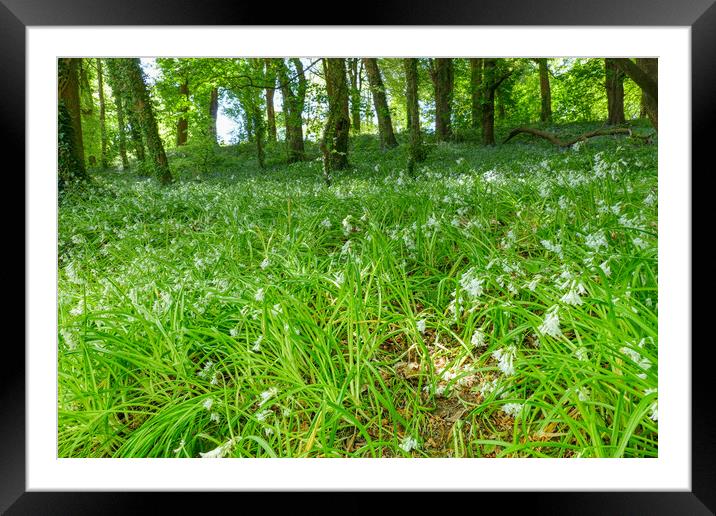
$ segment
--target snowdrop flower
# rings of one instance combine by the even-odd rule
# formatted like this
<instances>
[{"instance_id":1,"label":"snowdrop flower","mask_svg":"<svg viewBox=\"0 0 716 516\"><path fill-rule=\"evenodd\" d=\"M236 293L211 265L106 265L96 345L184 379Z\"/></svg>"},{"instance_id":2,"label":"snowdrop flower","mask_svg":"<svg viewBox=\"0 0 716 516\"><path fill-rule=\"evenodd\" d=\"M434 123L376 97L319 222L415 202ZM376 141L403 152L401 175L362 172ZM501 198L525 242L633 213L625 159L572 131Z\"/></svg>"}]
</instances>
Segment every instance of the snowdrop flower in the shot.
<instances>
[{"instance_id":1,"label":"snowdrop flower","mask_svg":"<svg viewBox=\"0 0 716 516\"><path fill-rule=\"evenodd\" d=\"M539 275L534 276L533 278L526 286L530 291L534 291L536 288L537 284L541 278L541 275L537 274Z\"/></svg>"},{"instance_id":2,"label":"snowdrop flower","mask_svg":"<svg viewBox=\"0 0 716 516\"><path fill-rule=\"evenodd\" d=\"M474 332L471 338L471 344L475 347L481 347L485 346L485 335L482 330L478 328Z\"/></svg>"},{"instance_id":3,"label":"snowdrop flower","mask_svg":"<svg viewBox=\"0 0 716 516\"><path fill-rule=\"evenodd\" d=\"M510 376L515 373L514 362L516 354L516 346L510 345L492 352L492 357L498 361L498 367L506 376Z\"/></svg>"},{"instance_id":4,"label":"snowdrop flower","mask_svg":"<svg viewBox=\"0 0 716 516\"><path fill-rule=\"evenodd\" d=\"M648 243L639 237L635 237L632 241L635 246L641 249L646 249L644 248L648 247Z\"/></svg>"},{"instance_id":5,"label":"snowdrop flower","mask_svg":"<svg viewBox=\"0 0 716 516\"><path fill-rule=\"evenodd\" d=\"M77 344L76 343L73 336L72 335L69 331L65 329L61 329L60 332L68 348L68 349L72 350L76 349Z\"/></svg>"},{"instance_id":6,"label":"snowdrop flower","mask_svg":"<svg viewBox=\"0 0 716 516\"><path fill-rule=\"evenodd\" d=\"M260 265L261 269L265 269L270 265L270 261L268 257L266 257L261 263Z\"/></svg>"},{"instance_id":7,"label":"snowdrop flower","mask_svg":"<svg viewBox=\"0 0 716 516\"><path fill-rule=\"evenodd\" d=\"M213 405L214 402L212 398L207 398L202 404L202 405L206 410L210 410Z\"/></svg>"},{"instance_id":8,"label":"snowdrop flower","mask_svg":"<svg viewBox=\"0 0 716 516\"><path fill-rule=\"evenodd\" d=\"M172 453L178 453L183 450L183 449L185 445L185 439L181 439L181 440L178 447L172 451L174 452Z\"/></svg>"},{"instance_id":9,"label":"snowdrop flower","mask_svg":"<svg viewBox=\"0 0 716 516\"><path fill-rule=\"evenodd\" d=\"M278 389L276 387L272 387L265 391L260 394L261 401L259 402L259 406L261 406L278 393Z\"/></svg>"},{"instance_id":10,"label":"snowdrop flower","mask_svg":"<svg viewBox=\"0 0 716 516\"><path fill-rule=\"evenodd\" d=\"M78 303L70 312L71 315L76 316L82 315L84 312L84 300L80 299Z\"/></svg>"},{"instance_id":11,"label":"snowdrop flower","mask_svg":"<svg viewBox=\"0 0 716 516\"><path fill-rule=\"evenodd\" d=\"M556 254L561 258L563 258L563 251L561 245L557 244L552 244L552 242L548 240L542 240L541 243L546 249Z\"/></svg>"},{"instance_id":12,"label":"snowdrop flower","mask_svg":"<svg viewBox=\"0 0 716 516\"><path fill-rule=\"evenodd\" d=\"M506 415L514 417L518 417L521 413L523 408L523 404L517 403L506 403L501 409Z\"/></svg>"},{"instance_id":13,"label":"snowdrop flower","mask_svg":"<svg viewBox=\"0 0 716 516\"><path fill-rule=\"evenodd\" d=\"M608 260L603 262L600 265L600 267L604 273L607 277L611 276L611 270L608 264Z\"/></svg>"},{"instance_id":14,"label":"snowdrop flower","mask_svg":"<svg viewBox=\"0 0 716 516\"><path fill-rule=\"evenodd\" d=\"M578 290L570 289L566 294L562 296L561 301L567 304L575 306L583 304L583 302L577 291Z\"/></svg>"},{"instance_id":15,"label":"snowdrop flower","mask_svg":"<svg viewBox=\"0 0 716 516\"><path fill-rule=\"evenodd\" d=\"M426 327L426 321L425 319L421 319L416 322L416 324L417 330L421 333L425 333Z\"/></svg>"},{"instance_id":16,"label":"snowdrop flower","mask_svg":"<svg viewBox=\"0 0 716 516\"><path fill-rule=\"evenodd\" d=\"M645 371L649 369L652 365L651 361L647 358L642 356L639 352L629 347L625 346L620 349L620 352L626 355L640 368ZM641 373L636 376L643 379L646 378L646 374ZM641 344L643 346L643 339Z\"/></svg>"},{"instance_id":17,"label":"snowdrop flower","mask_svg":"<svg viewBox=\"0 0 716 516\"><path fill-rule=\"evenodd\" d=\"M588 401L590 396L590 392L588 388L584 387L579 387L575 389L575 391L579 400L585 402L583 401Z\"/></svg>"},{"instance_id":18,"label":"snowdrop flower","mask_svg":"<svg viewBox=\"0 0 716 516\"><path fill-rule=\"evenodd\" d=\"M558 337L562 335L558 313L558 306L555 305L548 311L542 324L539 328L539 330L542 334L549 335L553 337Z\"/></svg>"},{"instance_id":19,"label":"snowdrop flower","mask_svg":"<svg viewBox=\"0 0 716 516\"><path fill-rule=\"evenodd\" d=\"M263 340L263 335L260 335L254 343L251 349L252 349L252 351L256 352L260 351L260 346Z\"/></svg>"},{"instance_id":20,"label":"snowdrop flower","mask_svg":"<svg viewBox=\"0 0 716 516\"><path fill-rule=\"evenodd\" d=\"M403 451L408 452L418 447L418 443L416 439L410 436L404 437L399 446Z\"/></svg>"},{"instance_id":21,"label":"snowdrop flower","mask_svg":"<svg viewBox=\"0 0 716 516\"><path fill-rule=\"evenodd\" d=\"M264 300L264 288L259 288L256 293L254 297L256 301L261 302Z\"/></svg>"},{"instance_id":22,"label":"snowdrop flower","mask_svg":"<svg viewBox=\"0 0 716 516\"><path fill-rule=\"evenodd\" d=\"M588 361L589 359L588 353L585 347L579 347L574 352L577 359L581 361Z\"/></svg>"},{"instance_id":23,"label":"snowdrop flower","mask_svg":"<svg viewBox=\"0 0 716 516\"><path fill-rule=\"evenodd\" d=\"M222 458L226 456L231 450L235 444L237 438L233 438L211 451L204 453L200 453L201 458Z\"/></svg>"},{"instance_id":24,"label":"snowdrop flower","mask_svg":"<svg viewBox=\"0 0 716 516\"><path fill-rule=\"evenodd\" d=\"M270 409L266 409L256 414L256 417L259 422L264 422L269 416L272 413Z\"/></svg>"}]
</instances>

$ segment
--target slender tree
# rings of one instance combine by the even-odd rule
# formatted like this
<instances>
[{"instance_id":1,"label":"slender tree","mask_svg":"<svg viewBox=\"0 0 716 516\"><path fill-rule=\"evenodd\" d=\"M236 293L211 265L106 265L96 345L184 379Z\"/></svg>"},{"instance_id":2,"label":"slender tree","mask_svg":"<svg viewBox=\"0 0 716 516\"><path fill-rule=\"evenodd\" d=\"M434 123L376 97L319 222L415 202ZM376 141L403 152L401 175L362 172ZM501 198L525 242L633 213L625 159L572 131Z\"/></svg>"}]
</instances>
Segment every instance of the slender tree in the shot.
<instances>
[{"instance_id":1,"label":"slender tree","mask_svg":"<svg viewBox=\"0 0 716 516\"><path fill-rule=\"evenodd\" d=\"M407 121L410 143L409 147L408 172L411 176L417 163L425 160L425 153L422 141L420 126L418 91L418 78L417 59L413 58L405 58L403 61L406 83L406 105Z\"/></svg>"},{"instance_id":2,"label":"slender tree","mask_svg":"<svg viewBox=\"0 0 716 516\"><path fill-rule=\"evenodd\" d=\"M477 58L470 58L470 73L471 109L471 127L476 130L480 128L482 120L482 85L483 63L483 59Z\"/></svg>"},{"instance_id":3,"label":"slender tree","mask_svg":"<svg viewBox=\"0 0 716 516\"><path fill-rule=\"evenodd\" d=\"M323 62L329 106L329 111L320 145L323 156L324 174L327 184L330 184L330 173L336 170L345 169L348 165L348 143L350 126L349 109L349 96L346 75L345 58L324 58Z\"/></svg>"},{"instance_id":4,"label":"slender tree","mask_svg":"<svg viewBox=\"0 0 716 516\"><path fill-rule=\"evenodd\" d=\"M605 68L605 85L607 94L608 116L608 123L612 125L621 124L625 122L624 105L624 91L623 82L625 77L624 72L617 66L615 58L605 58L604 62Z\"/></svg>"},{"instance_id":5,"label":"slender tree","mask_svg":"<svg viewBox=\"0 0 716 516\"><path fill-rule=\"evenodd\" d=\"M187 144L188 136L188 119L187 115L189 107L189 82L188 77L185 76L179 85L180 103L181 101L180 116L177 122L177 146L182 146Z\"/></svg>"},{"instance_id":6,"label":"slender tree","mask_svg":"<svg viewBox=\"0 0 716 516\"><path fill-rule=\"evenodd\" d=\"M210 98L209 108L210 122L209 131L210 135L213 139L213 143L217 143L217 128L218 106L218 94L219 92L218 87L214 87L211 89Z\"/></svg>"},{"instance_id":7,"label":"slender tree","mask_svg":"<svg viewBox=\"0 0 716 516\"><path fill-rule=\"evenodd\" d=\"M72 179L83 179L87 178L84 160L84 149L82 137L82 133L78 75L79 69L79 59L71 58L59 58L58 63L58 186L61 190Z\"/></svg>"},{"instance_id":8,"label":"slender tree","mask_svg":"<svg viewBox=\"0 0 716 516\"><path fill-rule=\"evenodd\" d=\"M296 71L292 78L289 74L289 67L283 59L275 60L282 94L288 156L286 160L290 163L304 160L305 156L303 134L303 114L307 85L303 66L299 58L289 59Z\"/></svg>"},{"instance_id":9,"label":"slender tree","mask_svg":"<svg viewBox=\"0 0 716 516\"><path fill-rule=\"evenodd\" d=\"M351 129L354 134L359 134L361 129L361 104L362 70L364 63L358 58L351 58L347 60L350 88L350 100L351 122Z\"/></svg>"},{"instance_id":10,"label":"slender tree","mask_svg":"<svg viewBox=\"0 0 716 516\"><path fill-rule=\"evenodd\" d=\"M550 84L548 63L546 58L541 58L537 60L538 62L540 83L541 103L541 107L540 120L543 122L551 122L552 118L551 95L551 89Z\"/></svg>"},{"instance_id":11,"label":"slender tree","mask_svg":"<svg viewBox=\"0 0 716 516\"><path fill-rule=\"evenodd\" d=\"M497 80L496 73L496 59L492 58L486 58L483 62L483 106L482 113L483 145L495 145L494 132L494 123L495 93Z\"/></svg>"},{"instance_id":12,"label":"slender tree","mask_svg":"<svg viewBox=\"0 0 716 516\"><path fill-rule=\"evenodd\" d=\"M163 145L159 135L150 97L143 76L139 58L120 59L124 74L132 100L132 107L137 120L141 127L144 140L156 175L163 185L172 182L172 177Z\"/></svg>"},{"instance_id":13,"label":"slender tree","mask_svg":"<svg viewBox=\"0 0 716 516\"><path fill-rule=\"evenodd\" d=\"M449 141L452 137L452 128L451 123L454 80L453 65L452 59L448 58L437 58L432 60L431 65L431 77L433 82L435 95L435 133L438 141Z\"/></svg>"},{"instance_id":14,"label":"slender tree","mask_svg":"<svg viewBox=\"0 0 716 516\"><path fill-rule=\"evenodd\" d=\"M96 61L97 79L98 85L99 111L100 133L101 149L100 158L100 162L102 169L106 169L108 167L107 156L107 142L106 119L106 115L104 91L103 71L101 59L97 58Z\"/></svg>"},{"instance_id":15,"label":"slender tree","mask_svg":"<svg viewBox=\"0 0 716 516\"><path fill-rule=\"evenodd\" d=\"M274 101L274 97L276 84L276 73L271 59L265 59L264 63L265 69L266 82L269 86L265 90L266 104L267 124L268 140L275 143L277 140L277 136Z\"/></svg>"},{"instance_id":16,"label":"slender tree","mask_svg":"<svg viewBox=\"0 0 716 516\"><path fill-rule=\"evenodd\" d=\"M130 103L125 82L121 76L121 72L118 66L118 59L105 59L109 84L112 90L117 115L119 150L123 170L129 170L129 161L127 155L127 134L132 140L136 159L141 165L144 159L143 144L141 137L141 132L138 131L138 125L133 116L133 111L128 107ZM127 125L127 121L129 121L129 131Z\"/></svg>"},{"instance_id":17,"label":"slender tree","mask_svg":"<svg viewBox=\"0 0 716 516\"><path fill-rule=\"evenodd\" d=\"M396 147L398 144L394 133L391 116L386 97L385 88L378 65L376 58L363 58L363 63L367 72L371 94L373 98L374 106L378 121L379 135L381 147L383 149Z\"/></svg>"}]
</instances>

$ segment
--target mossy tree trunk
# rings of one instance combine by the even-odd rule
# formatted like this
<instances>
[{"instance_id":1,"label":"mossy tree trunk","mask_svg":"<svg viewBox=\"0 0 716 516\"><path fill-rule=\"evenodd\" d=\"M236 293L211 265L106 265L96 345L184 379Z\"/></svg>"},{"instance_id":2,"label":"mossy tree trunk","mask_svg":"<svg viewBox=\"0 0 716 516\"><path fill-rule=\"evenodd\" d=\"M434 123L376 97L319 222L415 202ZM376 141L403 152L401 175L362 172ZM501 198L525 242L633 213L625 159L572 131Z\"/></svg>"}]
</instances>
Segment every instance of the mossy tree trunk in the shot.
<instances>
[{"instance_id":1,"label":"mossy tree trunk","mask_svg":"<svg viewBox=\"0 0 716 516\"><path fill-rule=\"evenodd\" d=\"M624 89L623 85L625 74L617 65L615 59L611 58L605 58L605 85L607 94L608 122L611 125L623 124L625 122L624 105Z\"/></svg>"},{"instance_id":2,"label":"mossy tree trunk","mask_svg":"<svg viewBox=\"0 0 716 516\"><path fill-rule=\"evenodd\" d=\"M483 94L482 117L482 123L483 145L495 145L494 130L495 94L496 88L495 83L497 82L496 73L496 59L492 58L485 58L483 64Z\"/></svg>"},{"instance_id":3,"label":"mossy tree trunk","mask_svg":"<svg viewBox=\"0 0 716 516\"><path fill-rule=\"evenodd\" d=\"M104 83L102 61L98 57L96 60L97 79L98 85L99 109L100 135L101 146L100 157L100 162L102 169L106 169L108 167L107 154L107 142L106 119L106 113L104 91Z\"/></svg>"},{"instance_id":4,"label":"mossy tree trunk","mask_svg":"<svg viewBox=\"0 0 716 516\"><path fill-rule=\"evenodd\" d=\"M471 125L472 129L476 130L480 128L482 120L482 67L482 59L478 58L470 58L470 65L471 117Z\"/></svg>"},{"instance_id":5,"label":"mossy tree trunk","mask_svg":"<svg viewBox=\"0 0 716 516\"><path fill-rule=\"evenodd\" d=\"M213 87L210 94L209 113L210 117L210 121L209 132L213 143L217 143L217 128L218 106L218 100L219 92L217 87Z\"/></svg>"},{"instance_id":6,"label":"mossy tree trunk","mask_svg":"<svg viewBox=\"0 0 716 516\"><path fill-rule=\"evenodd\" d=\"M291 58L291 62L296 70L295 75L290 76L288 66L282 58L275 61L277 68L283 100L283 106L287 148L287 162L292 163L304 160L305 156L303 133L303 113L307 84L302 63L299 58Z\"/></svg>"},{"instance_id":7,"label":"mossy tree trunk","mask_svg":"<svg viewBox=\"0 0 716 516\"><path fill-rule=\"evenodd\" d=\"M266 102L267 130L268 140L275 143L277 140L276 121L275 114L274 100L276 81L276 73L274 68L270 59L265 59L264 65L265 67L265 75L270 86L266 88L265 92Z\"/></svg>"},{"instance_id":8,"label":"mossy tree trunk","mask_svg":"<svg viewBox=\"0 0 716 516\"><path fill-rule=\"evenodd\" d=\"M362 70L364 63L358 58L351 58L347 60L348 66L348 71L350 83L350 100L351 122L351 129L354 134L359 134L361 130L361 110L360 112L362 82L361 80Z\"/></svg>"},{"instance_id":9,"label":"mossy tree trunk","mask_svg":"<svg viewBox=\"0 0 716 516\"><path fill-rule=\"evenodd\" d=\"M541 58L537 60L538 62L540 83L541 105L540 120L543 122L552 122L551 92L548 63L546 58Z\"/></svg>"},{"instance_id":10,"label":"mossy tree trunk","mask_svg":"<svg viewBox=\"0 0 716 516\"><path fill-rule=\"evenodd\" d=\"M84 160L84 149L82 135L81 114L79 92L79 59L71 58L59 58L58 63L58 185L61 190L70 181L87 178Z\"/></svg>"},{"instance_id":11,"label":"mossy tree trunk","mask_svg":"<svg viewBox=\"0 0 716 516\"><path fill-rule=\"evenodd\" d=\"M394 133L390 111L388 106L385 88L378 65L376 58L363 58L363 62L368 76L370 90L373 100L375 110L378 121L379 135L381 147L383 149L396 147L398 144Z\"/></svg>"},{"instance_id":12,"label":"mossy tree trunk","mask_svg":"<svg viewBox=\"0 0 716 516\"><path fill-rule=\"evenodd\" d=\"M348 165L348 144L350 127L349 108L349 96L346 78L345 58L324 58L323 62L329 106L329 111L320 145L323 156L324 171L326 182L330 184L330 172L345 169Z\"/></svg>"},{"instance_id":13,"label":"mossy tree trunk","mask_svg":"<svg viewBox=\"0 0 716 516\"><path fill-rule=\"evenodd\" d=\"M124 70L124 74L132 100L132 106L134 114L141 128L147 150L156 176L162 184L168 184L173 180L162 141L159 134L148 90L144 80L139 58L121 59Z\"/></svg>"},{"instance_id":14,"label":"mossy tree trunk","mask_svg":"<svg viewBox=\"0 0 716 516\"><path fill-rule=\"evenodd\" d=\"M420 128L420 123L418 93L418 78L417 59L413 58L404 58L403 63L406 80L406 105L407 121L409 136L409 147L408 172L411 176L417 163L421 162L425 159L425 155Z\"/></svg>"},{"instance_id":15,"label":"mossy tree trunk","mask_svg":"<svg viewBox=\"0 0 716 516\"><path fill-rule=\"evenodd\" d=\"M451 123L453 91L454 84L453 63L451 58L437 58L432 60L431 73L431 77L433 82L435 95L435 133L437 141L449 141L453 136Z\"/></svg>"},{"instance_id":16,"label":"mossy tree trunk","mask_svg":"<svg viewBox=\"0 0 716 516\"><path fill-rule=\"evenodd\" d=\"M182 105L180 109L181 113L177 122L177 138L176 140L177 146L182 146L187 144L188 138L188 120L187 116L189 99L189 89L188 78L185 77L179 86L179 91L181 98Z\"/></svg>"},{"instance_id":17,"label":"mossy tree trunk","mask_svg":"<svg viewBox=\"0 0 716 516\"><path fill-rule=\"evenodd\" d=\"M131 108L131 100L122 73L119 61L118 59L109 58L104 60L106 66L108 81L111 88L117 113L119 148L123 169L128 171L129 167L129 163L127 155L127 136L129 136L134 149L135 156L140 165L143 166L144 156L141 133L138 129L138 125Z\"/></svg>"}]
</instances>

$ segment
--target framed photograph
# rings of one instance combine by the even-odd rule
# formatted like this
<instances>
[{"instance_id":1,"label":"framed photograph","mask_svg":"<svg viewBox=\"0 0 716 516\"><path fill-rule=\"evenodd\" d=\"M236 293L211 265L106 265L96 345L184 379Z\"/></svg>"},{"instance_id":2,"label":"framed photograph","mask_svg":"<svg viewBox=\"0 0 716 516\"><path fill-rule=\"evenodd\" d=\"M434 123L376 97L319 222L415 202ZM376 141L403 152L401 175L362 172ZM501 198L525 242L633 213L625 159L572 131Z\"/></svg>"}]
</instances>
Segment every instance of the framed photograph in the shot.
<instances>
[{"instance_id":1,"label":"framed photograph","mask_svg":"<svg viewBox=\"0 0 716 516\"><path fill-rule=\"evenodd\" d=\"M714 108L716 10L711 1L583 4L513 2L488 6L385 4L377 17L366 9L342 23L307 19L282 10L266 25L264 9L227 3L121 4L0 0L0 38L6 78L1 85L7 149L25 147L26 236L26 346L3 378L1 509L9 514L125 512L163 491L327 491L362 506L362 492L413 491L515 492L515 500L551 513L713 513L713 443L705 351L692 336L692 168L706 152Z\"/></svg>"}]
</instances>

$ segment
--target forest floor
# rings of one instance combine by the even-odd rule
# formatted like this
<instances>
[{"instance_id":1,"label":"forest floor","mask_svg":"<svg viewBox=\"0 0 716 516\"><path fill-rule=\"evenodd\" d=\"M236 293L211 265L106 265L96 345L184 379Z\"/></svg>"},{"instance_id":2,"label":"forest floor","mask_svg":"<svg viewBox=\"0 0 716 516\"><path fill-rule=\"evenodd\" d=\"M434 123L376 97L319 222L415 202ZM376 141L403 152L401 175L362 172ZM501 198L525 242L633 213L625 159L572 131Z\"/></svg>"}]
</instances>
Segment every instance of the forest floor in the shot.
<instances>
[{"instance_id":1,"label":"forest floor","mask_svg":"<svg viewBox=\"0 0 716 516\"><path fill-rule=\"evenodd\" d=\"M374 137L352 139L349 171L336 173L331 188L323 183L319 160L281 166L282 153L269 154L268 170L259 171L248 146L226 147L200 164L210 172L195 180L198 157L189 149L171 154L171 166L185 178L168 187L120 171L94 172L91 186L64 194L59 209L59 457L657 457L657 146L622 137L600 137L566 150L525 136L493 149L466 143L436 144L414 178L405 173L405 146L381 154Z\"/></svg>"}]
</instances>

